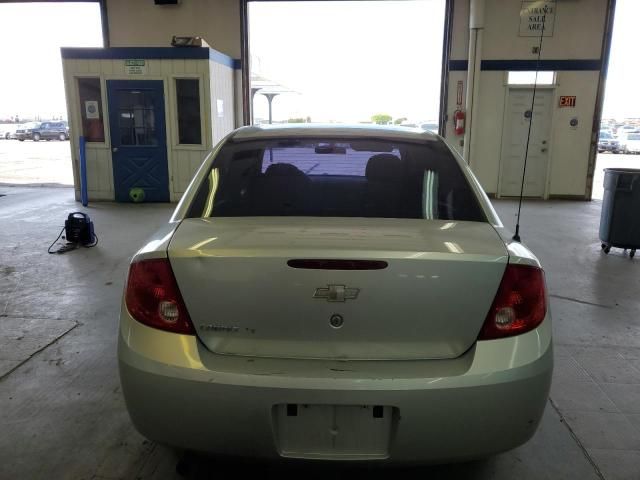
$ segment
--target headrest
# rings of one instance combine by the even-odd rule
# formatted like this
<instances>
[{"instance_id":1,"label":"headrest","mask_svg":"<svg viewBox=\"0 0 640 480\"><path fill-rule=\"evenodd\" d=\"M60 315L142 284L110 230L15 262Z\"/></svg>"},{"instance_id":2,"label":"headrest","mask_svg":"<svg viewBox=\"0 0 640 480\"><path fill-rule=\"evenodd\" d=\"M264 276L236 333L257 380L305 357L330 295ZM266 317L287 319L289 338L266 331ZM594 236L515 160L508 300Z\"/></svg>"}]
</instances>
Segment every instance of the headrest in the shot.
<instances>
[{"instance_id":1,"label":"headrest","mask_svg":"<svg viewBox=\"0 0 640 480\"><path fill-rule=\"evenodd\" d=\"M373 155L368 161L366 168L366 177L370 180L395 182L401 179L402 175L402 160L393 154L385 153Z\"/></svg>"},{"instance_id":2,"label":"headrest","mask_svg":"<svg viewBox=\"0 0 640 480\"><path fill-rule=\"evenodd\" d=\"M306 177L306 175L294 165L286 163L277 163L269 165L265 172L265 176L270 177L275 176L282 177L280 176L297 177Z\"/></svg>"}]
</instances>

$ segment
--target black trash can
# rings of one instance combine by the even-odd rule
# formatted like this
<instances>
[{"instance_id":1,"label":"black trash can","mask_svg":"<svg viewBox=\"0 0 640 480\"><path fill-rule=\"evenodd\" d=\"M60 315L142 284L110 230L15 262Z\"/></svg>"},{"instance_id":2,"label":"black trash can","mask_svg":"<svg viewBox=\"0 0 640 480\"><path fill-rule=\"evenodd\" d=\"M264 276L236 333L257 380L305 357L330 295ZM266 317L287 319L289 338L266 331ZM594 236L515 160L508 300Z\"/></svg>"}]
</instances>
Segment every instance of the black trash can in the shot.
<instances>
[{"instance_id":1,"label":"black trash can","mask_svg":"<svg viewBox=\"0 0 640 480\"><path fill-rule=\"evenodd\" d=\"M605 168L604 193L601 215L599 236L605 253L609 253L611 247L630 249L630 257L634 256L637 248L640 248L640 169L625 169Z\"/></svg>"}]
</instances>

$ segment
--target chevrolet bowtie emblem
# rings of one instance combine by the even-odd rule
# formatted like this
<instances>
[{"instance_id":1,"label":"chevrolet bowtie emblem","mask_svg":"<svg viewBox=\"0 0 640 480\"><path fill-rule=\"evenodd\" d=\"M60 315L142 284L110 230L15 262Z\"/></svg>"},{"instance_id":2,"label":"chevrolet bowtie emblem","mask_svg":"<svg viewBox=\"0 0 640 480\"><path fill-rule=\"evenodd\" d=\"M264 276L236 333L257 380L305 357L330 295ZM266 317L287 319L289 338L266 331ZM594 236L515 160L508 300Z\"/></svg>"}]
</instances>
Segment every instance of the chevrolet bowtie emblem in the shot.
<instances>
[{"instance_id":1,"label":"chevrolet bowtie emblem","mask_svg":"<svg viewBox=\"0 0 640 480\"><path fill-rule=\"evenodd\" d=\"M356 299L359 293L359 289L355 288L347 288L343 285L329 285L326 287L316 288L313 298L325 299L330 302L344 302L350 299Z\"/></svg>"}]
</instances>

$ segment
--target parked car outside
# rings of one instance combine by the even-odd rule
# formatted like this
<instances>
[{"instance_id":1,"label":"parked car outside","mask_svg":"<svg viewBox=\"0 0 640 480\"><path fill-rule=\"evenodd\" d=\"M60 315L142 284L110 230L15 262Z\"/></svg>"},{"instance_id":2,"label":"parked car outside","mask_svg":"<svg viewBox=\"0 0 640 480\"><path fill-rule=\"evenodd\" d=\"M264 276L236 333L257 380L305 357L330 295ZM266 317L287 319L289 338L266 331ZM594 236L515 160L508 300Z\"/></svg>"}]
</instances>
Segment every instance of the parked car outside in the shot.
<instances>
[{"instance_id":1,"label":"parked car outside","mask_svg":"<svg viewBox=\"0 0 640 480\"><path fill-rule=\"evenodd\" d=\"M424 130L426 130L437 134L439 129L438 123L433 122L429 122L427 123L423 123L419 126Z\"/></svg>"},{"instance_id":2,"label":"parked car outside","mask_svg":"<svg viewBox=\"0 0 640 480\"><path fill-rule=\"evenodd\" d=\"M404 122L399 126L407 128L415 128L432 132L438 134L438 124L434 122L420 122L416 123Z\"/></svg>"},{"instance_id":3,"label":"parked car outside","mask_svg":"<svg viewBox=\"0 0 640 480\"><path fill-rule=\"evenodd\" d=\"M14 136L16 131L19 126L18 124L14 124L10 123L8 124L0 124L0 139L10 139L13 134Z\"/></svg>"},{"instance_id":4,"label":"parked car outside","mask_svg":"<svg viewBox=\"0 0 640 480\"><path fill-rule=\"evenodd\" d=\"M626 147L626 152L636 154L640 153L640 131L634 131L636 132L631 132L626 135L626 141L625 139Z\"/></svg>"},{"instance_id":5,"label":"parked car outside","mask_svg":"<svg viewBox=\"0 0 640 480\"><path fill-rule=\"evenodd\" d=\"M38 129L40 126L40 122L27 122L18 129L16 131L16 138L21 141L23 141L26 139L32 139L33 131ZM40 138L38 135L38 141Z\"/></svg>"},{"instance_id":6,"label":"parked car outside","mask_svg":"<svg viewBox=\"0 0 640 480\"><path fill-rule=\"evenodd\" d=\"M617 129L616 134L619 136L625 136L629 133L634 132L638 130L638 127L631 125L623 125Z\"/></svg>"},{"instance_id":7,"label":"parked car outside","mask_svg":"<svg viewBox=\"0 0 640 480\"><path fill-rule=\"evenodd\" d=\"M609 132L601 130L599 134L598 143L598 152L601 153L606 152L610 152L615 154L622 153L626 153L625 140L621 138L617 138Z\"/></svg>"},{"instance_id":8,"label":"parked car outside","mask_svg":"<svg viewBox=\"0 0 640 480\"><path fill-rule=\"evenodd\" d=\"M10 136L9 138L14 140L17 139L17 130L18 130L24 127L24 124L16 124L14 130L10 132Z\"/></svg>"},{"instance_id":9,"label":"parked car outside","mask_svg":"<svg viewBox=\"0 0 640 480\"><path fill-rule=\"evenodd\" d=\"M232 132L205 159L169 221L132 259L121 309L118 350L120 377L127 408L135 426L147 438L183 449L252 457L405 462L446 462L486 456L519 446L533 436L547 403L553 365L551 321L543 271L534 254L525 245L513 241L467 164L435 134L400 127L276 125L270 127L245 127Z\"/></svg>"},{"instance_id":10,"label":"parked car outside","mask_svg":"<svg viewBox=\"0 0 640 480\"><path fill-rule=\"evenodd\" d=\"M69 139L69 131L67 122L61 121L48 121L46 122L32 122L28 124L23 128L17 131L17 136L18 140L23 141L26 139L30 139L34 141L45 140L49 141L55 139L62 141Z\"/></svg>"}]
</instances>

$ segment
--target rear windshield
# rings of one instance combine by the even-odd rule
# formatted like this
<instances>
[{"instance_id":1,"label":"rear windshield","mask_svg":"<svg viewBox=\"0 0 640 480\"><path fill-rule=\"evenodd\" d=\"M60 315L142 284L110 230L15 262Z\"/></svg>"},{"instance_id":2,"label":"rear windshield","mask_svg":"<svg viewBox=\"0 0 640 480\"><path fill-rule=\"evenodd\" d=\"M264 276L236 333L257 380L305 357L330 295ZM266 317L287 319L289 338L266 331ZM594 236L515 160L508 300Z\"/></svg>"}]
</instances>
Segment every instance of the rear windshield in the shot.
<instances>
[{"instance_id":1,"label":"rear windshield","mask_svg":"<svg viewBox=\"0 0 640 480\"><path fill-rule=\"evenodd\" d=\"M324 217L367 217L487 221L475 195L452 154L441 140L435 140L417 144L375 140L313 139L268 139L256 141L227 142L219 152L206 179L201 186L190 208L188 217L299 216Z\"/></svg>"},{"instance_id":2,"label":"rear windshield","mask_svg":"<svg viewBox=\"0 0 640 480\"><path fill-rule=\"evenodd\" d=\"M640 140L640 133L630 133L627 138L630 140Z\"/></svg>"}]
</instances>

